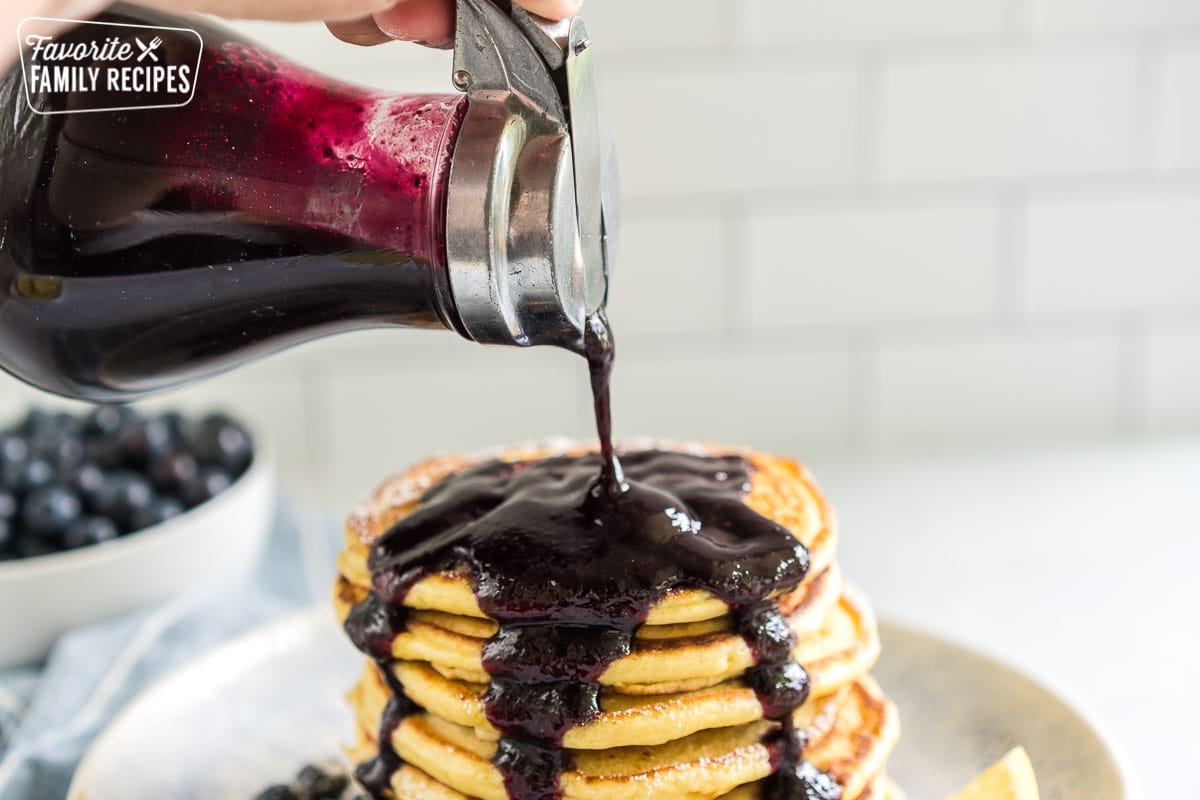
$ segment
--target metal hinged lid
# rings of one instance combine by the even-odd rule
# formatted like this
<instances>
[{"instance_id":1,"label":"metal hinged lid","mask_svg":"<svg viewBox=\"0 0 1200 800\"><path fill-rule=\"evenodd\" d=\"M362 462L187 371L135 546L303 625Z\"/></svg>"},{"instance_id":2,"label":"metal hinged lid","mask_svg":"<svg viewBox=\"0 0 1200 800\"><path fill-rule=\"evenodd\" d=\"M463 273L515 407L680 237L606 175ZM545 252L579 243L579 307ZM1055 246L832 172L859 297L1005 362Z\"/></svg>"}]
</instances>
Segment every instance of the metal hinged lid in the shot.
<instances>
[{"instance_id":1,"label":"metal hinged lid","mask_svg":"<svg viewBox=\"0 0 1200 800\"><path fill-rule=\"evenodd\" d=\"M549 344L581 350L585 318L603 306L616 242L616 158L605 137L597 108L591 43L581 17L550 23L514 5L509 12L490 0L458 0L453 82L469 99L452 160L447 205L447 274L461 331L478 342L522 345Z\"/></svg>"}]
</instances>

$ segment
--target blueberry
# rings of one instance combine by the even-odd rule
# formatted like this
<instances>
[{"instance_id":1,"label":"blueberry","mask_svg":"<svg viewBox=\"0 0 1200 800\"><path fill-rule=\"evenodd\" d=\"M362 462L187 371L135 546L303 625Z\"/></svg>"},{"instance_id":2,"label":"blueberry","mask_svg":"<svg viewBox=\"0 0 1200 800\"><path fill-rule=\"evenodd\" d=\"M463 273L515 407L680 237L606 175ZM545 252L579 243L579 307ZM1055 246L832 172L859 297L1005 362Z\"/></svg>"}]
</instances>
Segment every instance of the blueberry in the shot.
<instances>
[{"instance_id":1,"label":"blueberry","mask_svg":"<svg viewBox=\"0 0 1200 800\"><path fill-rule=\"evenodd\" d=\"M171 411L161 414L159 418L167 427L170 431L173 437L178 438L182 436L187 424L187 419L183 414L177 411Z\"/></svg>"},{"instance_id":2,"label":"blueberry","mask_svg":"<svg viewBox=\"0 0 1200 800\"><path fill-rule=\"evenodd\" d=\"M301 800L300 796L288 786L280 784L268 788L257 795L254 800Z\"/></svg>"},{"instance_id":3,"label":"blueberry","mask_svg":"<svg viewBox=\"0 0 1200 800\"><path fill-rule=\"evenodd\" d=\"M127 421L116 435L117 444L123 463L129 466L143 467L153 459L167 450L171 444L173 436L167 424L161 418L136 418Z\"/></svg>"},{"instance_id":4,"label":"blueberry","mask_svg":"<svg viewBox=\"0 0 1200 800\"><path fill-rule=\"evenodd\" d=\"M67 528L63 538L63 546L68 549L72 549L93 544L97 544L116 539L119 534L119 529L113 521L105 517L91 516L85 516L77 519Z\"/></svg>"},{"instance_id":5,"label":"blueberry","mask_svg":"<svg viewBox=\"0 0 1200 800\"><path fill-rule=\"evenodd\" d=\"M220 414L213 414L204 418L189 434L190 443L197 457L203 462L221 467L233 474L240 474L250 462L253 450L251 439L245 429L226 415Z\"/></svg>"},{"instance_id":6,"label":"blueberry","mask_svg":"<svg viewBox=\"0 0 1200 800\"><path fill-rule=\"evenodd\" d=\"M78 496L62 486L49 486L32 491L26 499L22 509L22 523L26 531L52 541L60 541L67 528L80 516L82 505Z\"/></svg>"},{"instance_id":7,"label":"blueberry","mask_svg":"<svg viewBox=\"0 0 1200 800\"><path fill-rule=\"evenodd\" d=\"M185 483L196 478L199 472L199 465L194 457L181 449L173 449L155 459L150 465L148 471L152 481L160 491L175 492Z\"/></svg>"},{"instance_id":8,"label":"blueberry","mask_svg":"<svg viewBox=\"0 0 1200 800\"><path fill-rule=\"evenodd\" d=\"M5 553L10 552L15 544L16 536L15 524L10 519L6 518L0 517L0 553Z\"/></svg>"},{"instance_id":9,"label":"blueberry","mask_svg":"<svg viewBox=\"0 0 1200 800\"><path fill-rule=\"evenodd\" d=\"M57 426L55 415L43 409L31 408L19 426L19 430L26 435L32 437L53 432Z\"/></svg>"},{"instance_id":10,"label":"blueberry","mask_svg":"<svg viewBox=\"0 0 1200 800\"><path fill-rule=\"evenodd\" d=\"M4 489L0 489L0 520L8 520L12 519L16 516L19 506L16 498L14 494Z\"/></svg>"},{"instance_id":11,"label":"blueberry","mask_svg":"<svg viewBox=\"0 0 1200 800\"><path fill-rule=\"evenodd\" d=\"M166 521L183 513L184 509L180 501L172 497L157 497L148 504L134 510L130 517L128 528L130 532L141 530Z\"/></svg>"},{"instance_id":12,"label":"blueberry","mask_svg":"<svg viewBox=\"0 0 1200 800\"><path fill-rule=\"evenodd\" d=\"M123 406L102 406L93 410L87 417L84 424L84 432L92 436L99 437L114 435L120 430L127 420L134 416L135 412L131 408Z\"/></svg>"},{"instance_id":13,"label":"blueberry","mask_svg":"<svg viewBox=\"0 0 1200 800\"><path fill-rule=\"evenodd\" d=\"M106 437L84 440L84 461L95 463L107 469L114 469L122 466L122 454L115 436L104 436Z\"/></svg>"},{"instance_id":14,"label":"blueberry","mask_svg":"<svg viewBox=\"0 0 1200 800\"><path fill-rule=\"evenodd\" d=\"M52 433L31 439L31 448L39 456L50 462L59 470L71 467L80 463L84 460L84 442L79 436L56 433Z\"/></svg>"},{"instance_id":15,"label":"blueberry","mask_svg":"<svg viewBox=\"0 0 1200 800\"><path fill-rule=\"evenodd\" d=\"M313 800L338 800L349 785L348 775L328 772L316 765L308 765L297 774L297 788Z\"/></svg>"},{"instance_id":16,"label":"blueberry","mask_svg":"<svg viewBox=\"0 0 1200 800\"><path fill-rule=\"evenodd\" d=\"M71 470L60 471L60 482L75 491L88 506L93 506L97 495L104 483L106 478L105 472L95 463L86 462Z\"/></svg>"},{"instance_id":17,"label":"blueberry","mask_svg":"<svg viewBox=\"0 0 1200 800\"><path fill-rule=\"evenodd\" d=\"M70 412L63 411L53 415L54 428L61 435L71 437L79 437L83 431L83 420Z\"/></svg>"},{"instance_id":18,"label":"blueberry","mask_svg":"<svg viewBox=\"0 0 1200 800\"><path fill-rule=\"evenodd\" d=\"M189 508L204 502L225 490L231 485L231 479L228 473L217 467L207 467L202 469L196 477L184 483L180 488L180 497Z\"/></svg>"},{"instance_id":19,"label":"blueberry","mask_svg":"<svg viewBox=\"0 0 1200 800\"><path fill-rule=\"evenodd\" d=\"M96 514L108 517L118 522L125 530L129 530L133 515L139 510L151 504L155 497L154 491L148 480L136 472L125 470L119 470L108 474L97 492L91 505Z\"/></svg>"},{"instance_id":20,"label":"blueberry","mask_svg":"<svg viewBox=\"0 0 1200 800\"><path fill-rule=\"evenodd\" d=\"M26 494L51 484L57 475L51 463L40 457L34 457L22 462L9 462L0 467L0 485L17 494Z\"/></svg>"},{"instance_id":21,"label":"blueberry","mask_svg":"<svg viewBox=\"0 0 1200 800\"><path fill-rule=\"evenodd\" d=\"M30 450L28 442L24 437L12 432L0 432L0 467L9 463L17 463L26 461L30 455Z\"/></svg>"}]
</instances>

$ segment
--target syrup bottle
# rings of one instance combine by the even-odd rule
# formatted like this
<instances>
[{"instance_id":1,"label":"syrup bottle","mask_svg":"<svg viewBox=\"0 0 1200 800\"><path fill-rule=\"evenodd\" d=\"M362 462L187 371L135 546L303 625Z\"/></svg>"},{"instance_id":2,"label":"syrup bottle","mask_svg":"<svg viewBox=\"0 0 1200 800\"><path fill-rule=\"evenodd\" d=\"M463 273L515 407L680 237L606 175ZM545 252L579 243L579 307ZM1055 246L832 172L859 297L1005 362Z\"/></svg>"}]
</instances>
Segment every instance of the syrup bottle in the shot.
<instances>
[{"instance_id":1,"label":"syrup bottle","mask_svg":"<svg viewBox=\"0 0 1200 800\"><path fill-rule=\"evenodd\" d=\"M578 18L553 26L522 11L479 0L460 0L453 81L460 94L406 96L341 84L297 66L214 24L118 4L95 19L100 24L162 28L158 57L191 59L167 29L190 29L202 39L191 101L178 107L84 111L106 101L103 92L28 92L29 52L0 82L0 367L45 390L94 401L123 401L221 371L270 352L331 333L378 326L441 328L489 344L551 344L582 352L586 319L603 305L613 239L612 167L600 145L586 31ZM86 25L54 35L64 45L96 38L97 27ZM151 33L130 26L128 36L144 48Z\"/></svg>"}]
</instances>

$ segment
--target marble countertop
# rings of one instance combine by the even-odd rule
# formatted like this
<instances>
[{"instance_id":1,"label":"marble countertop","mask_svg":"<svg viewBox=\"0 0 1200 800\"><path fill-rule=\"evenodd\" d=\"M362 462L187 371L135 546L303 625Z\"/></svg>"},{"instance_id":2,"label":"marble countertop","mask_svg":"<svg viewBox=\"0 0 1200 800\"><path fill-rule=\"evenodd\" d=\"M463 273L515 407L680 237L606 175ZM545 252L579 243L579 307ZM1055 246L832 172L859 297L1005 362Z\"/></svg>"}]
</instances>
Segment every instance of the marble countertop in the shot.
<instances>
[{"instance_id":1,"label":"marble countertop","mask_svg":"<svg viewBox=\"0 0 1200 800\"><path fill-rule=\"evenodd\" d=\"M956 639L1024 669L1103 721L1132 757L1146 797L1170 796L1194 779L1190 773L1200 725L1200 695L1192 685L1200 663L1200 443L1200 438L1157 444L1119 444L986 454L813 461L812 466L838 512L841 528L840 552L845 574L872 598L880 615Z\"/></svg>"}]
</instances>

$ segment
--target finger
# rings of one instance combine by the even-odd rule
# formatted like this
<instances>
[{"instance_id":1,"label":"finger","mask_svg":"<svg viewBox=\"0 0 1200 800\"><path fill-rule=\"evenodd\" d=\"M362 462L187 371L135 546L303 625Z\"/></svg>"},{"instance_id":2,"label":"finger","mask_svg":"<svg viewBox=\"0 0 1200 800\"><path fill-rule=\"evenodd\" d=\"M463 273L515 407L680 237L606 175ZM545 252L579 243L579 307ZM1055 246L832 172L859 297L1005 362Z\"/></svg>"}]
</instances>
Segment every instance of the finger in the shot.
<instances>
[{"instance_id":1,"label":"finger","mask_svg":"<svg viewBox=\"0 0 1200 800\"><path fill-rule=\"evenodd\" d=\"M518 4L538 15L549 19L560 20L573 16L579 12L583 0L517 0Z\"/></svg>"},{"instance_id":2,"label":"finger","mask_svg":"<svg viewBox=\"0 0 1200 800\"><path fill-rule=\"evenodd\" d=\"M327 20L325 24L331 33L340 40L353 44L370 46L390 41L393 39L383 32L372 16L368 15L363 17L347 20Z\"/></svg>"},{"instance_id":3,"label":"finger","mask_svg":"<svg viewBox=\"0 0 1200 800\"><path fill-rule=\"evenodd\" d=\"M139 0L139 3L178 13L182 11L199 11L233 19L257 19L287 21L358 18L388 7L396 0Z\"/></svg>"},{"instance_id":4,"label":"finger","mask_svg":"<svg viewBox=\"0 0 1200 800\"><path fill-rule=\"evenodd\" d=\"M392 38L422 43L433 47L448 48L453 45L455 22L454 4L448 0L402 0L384 11L375 13L374 19L380 30Z\"/></svg>"}]
</instances>

